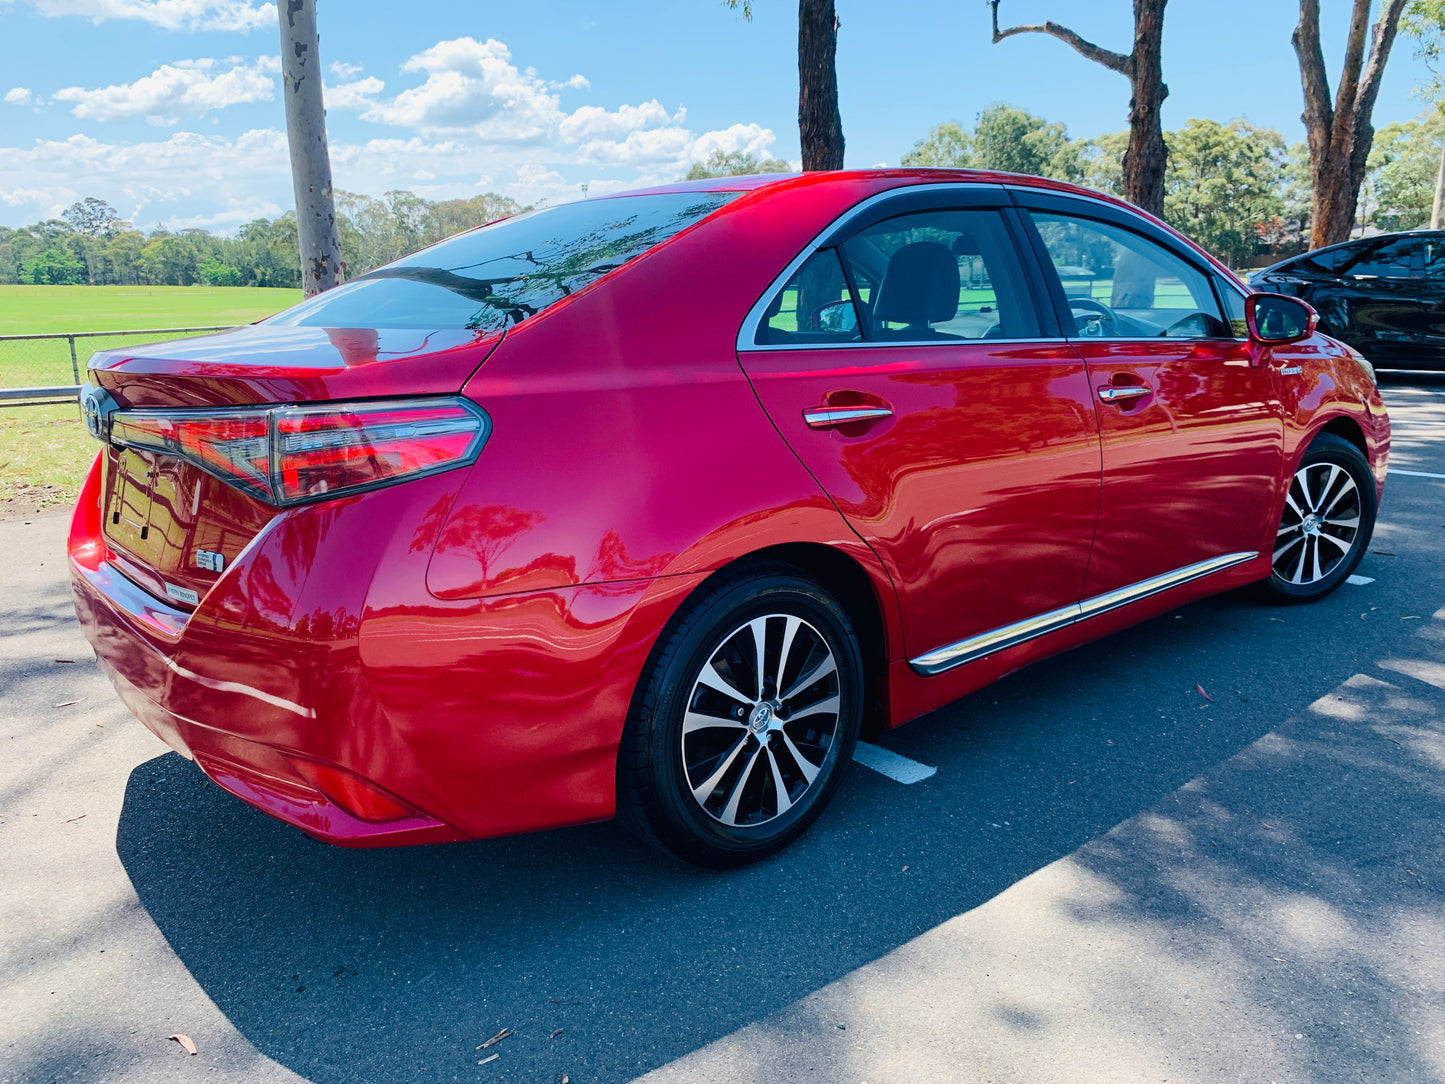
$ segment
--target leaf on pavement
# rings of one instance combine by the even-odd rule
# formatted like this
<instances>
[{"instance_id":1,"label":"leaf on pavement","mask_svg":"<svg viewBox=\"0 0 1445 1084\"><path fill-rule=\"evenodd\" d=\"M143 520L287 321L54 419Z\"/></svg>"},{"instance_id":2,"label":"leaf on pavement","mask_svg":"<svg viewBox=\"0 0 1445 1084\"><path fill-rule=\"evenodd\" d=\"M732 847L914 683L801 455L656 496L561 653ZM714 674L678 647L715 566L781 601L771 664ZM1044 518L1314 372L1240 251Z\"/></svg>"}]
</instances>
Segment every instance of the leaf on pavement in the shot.
<instances>
[{"instance_id":1,"label":"leaf on pavement","mask_svg":"<svg viewBox=\"0 0 1445 1084\"><path fill-rule=\"evenodd\" d=\"M500 1031L477 1047L478 1050L484 1049L493 1045L512 1035L513 1033L512 1029L503 1027Z\"/></svg>"},{"instance_id":2,"label":"leaf on pavement","mask_svg":"<svg viewBox=\"0 0 1445 1084\"><path fill-rule=\"evenodd\" d=\"M553 1039L562 1034L565 1029L557 1028L549 1035L549 1039Z\"/></svg>"},{"instance_id":3,"label":"leaf on pavement","mask_svg":"<svg viewBox=\"0 0 1445 1084\"><path fill-rule=\"evenodd\" d=\"M1211 703L1214 702L1214 698L1203 688L1202 684L1196 684L1196 690L1200 696Z\"/></svg>"},{"instance_id":4,"label":"leaf on pavement","mask_svg":"<svg viewBox=\"0 0 1445 1084\"><path fill-rule=\"evenodd\" d=\"M190 1055L194 1055L198 1054L198 1049L192 1038L187 1035L178 1033L167 1036L169 1040L175 1041Z\"/></svg>"}]
</instances>

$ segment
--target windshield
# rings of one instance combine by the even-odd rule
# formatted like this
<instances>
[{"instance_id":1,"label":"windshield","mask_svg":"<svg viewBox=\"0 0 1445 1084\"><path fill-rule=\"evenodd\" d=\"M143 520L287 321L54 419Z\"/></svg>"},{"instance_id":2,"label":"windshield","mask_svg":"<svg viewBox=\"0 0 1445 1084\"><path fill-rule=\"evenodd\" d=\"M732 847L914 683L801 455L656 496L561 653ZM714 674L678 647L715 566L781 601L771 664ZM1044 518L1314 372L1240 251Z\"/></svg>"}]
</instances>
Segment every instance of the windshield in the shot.
<instances>
[{"instance_id":1,"label":"windshield","mask_svg":"<svg viewBox=\"0 0 1445 1084\"><path fill-rule=\"evenodd\" d=\"M350 281L273 317L268 324L288 326L393 328L432 330L459 329L499 331L527 319L692 225L740 194L703 192L644 195L582 201L530 212L461 234Z\"/></svg>"}]
</instances>

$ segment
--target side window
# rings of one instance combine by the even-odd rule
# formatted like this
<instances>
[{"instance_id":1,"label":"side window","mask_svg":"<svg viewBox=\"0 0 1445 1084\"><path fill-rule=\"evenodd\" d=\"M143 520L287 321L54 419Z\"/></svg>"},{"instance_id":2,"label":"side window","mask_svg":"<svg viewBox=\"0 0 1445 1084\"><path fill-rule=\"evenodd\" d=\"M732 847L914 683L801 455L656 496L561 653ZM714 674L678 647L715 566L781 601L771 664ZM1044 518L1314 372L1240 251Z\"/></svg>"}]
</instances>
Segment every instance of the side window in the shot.
<instances>
[{"instance_id":1,"label":"side window","mask_svg":"<svg viewBox=\"0 0 1445 1084\"><path fill-rule=\"evenodd\" d=\"M1118 226L1096 220L1063 215L1031 212L1067 299L1078 336L1096 338L1210 338L1233 337L1206 275L1164 246Z\"/></svg>"},{"instance_id":2,"label":"side window","mask_svg":"<svg viewBox=\"0 0 1445 1084\"><path fill-rule=\"evenodd\" d=\"M1232 337L1242 340L1249 338L1249 334L1245 309L1245 297L1226 282L1218 282L1217 287L1220 295L1223 299Z\"/></svg>"},{"instance_id":3,"label":"side window","mask_svg":"<svg viewBox=\"0 0 1445 1084\"><path fill-rule=\"evenodd\" d=\"M1284 273L1333 277L1339 273L1341 268L1354 259L1358 248L1357 244L1320 250L1307 254L1279 267L1279 271Z\"/></svg>"},{"instance_id":4,"label":"side window","mask_svg":"<svg viewBox=\"0 0 1445 1084\"><path fill-rule=\"evenodd\" d=\"M1437 284L1445 282L1445 237L1434 236L1423 238L1424 254L1424 273L1426 278L1432 280Z\"/></svg>"},{"instance_id":5,"label":"side window","mask_svg":"<svg viewBox=\"0 0 1445 1084\"><path fill-rule=\"evenodd\" d=\"M1339 270L1344 275L1359 278L1379 278L1398 279L1416 277L1412 267L1412 256L1415 245L1414 238L1399 237L1355 246L1351 257Z\"/></svg>"},{"instance_id":6,"label":"side window","mask_svg":"<svg viewBox=\"0 0 1445 1084\"><path fill-rule=\"evenodd\" d=\"M924 211L879 221L843 243L840 250L857 293L866 340L880 342L965 341L991 338L1024 339L1039 337L1036 313L1010 236L999 213L990 209Z\"/></svg>"},{"instance_id":7,"label":"side window","mask_svg":"<svg viewBox=\"0 0 1445 1084\"><path fill-rule=\"evenodd\" d=\"M755 337L756 345L840 344L860 341L859 320L839 256L834 248L816 251L806 260L769 304Z\"/></svg>"}]
</instances>

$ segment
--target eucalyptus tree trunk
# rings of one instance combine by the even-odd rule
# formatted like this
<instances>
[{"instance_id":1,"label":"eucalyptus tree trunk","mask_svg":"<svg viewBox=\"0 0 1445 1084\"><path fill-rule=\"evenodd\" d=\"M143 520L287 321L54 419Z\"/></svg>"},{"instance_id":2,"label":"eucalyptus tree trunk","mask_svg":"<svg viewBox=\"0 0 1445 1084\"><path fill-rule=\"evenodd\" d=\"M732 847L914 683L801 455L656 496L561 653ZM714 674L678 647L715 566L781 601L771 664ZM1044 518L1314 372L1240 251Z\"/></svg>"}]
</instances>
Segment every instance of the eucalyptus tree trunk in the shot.
<instances>
[{"instance_id":1,"label":"eucalyptus tree trunk","mask_svg":"<svg viewBox=\"0 0 1445 1084\"><path fill-rule=\"evenodd\" d=\"M1320 36L1320 0L1300 0L1300 18L1292 38L1301 71L1312 186L1311 248L1317 248L1347 240L1353 227L1374 133L1370 119L1385 67L1407 0L1385 0L1378 22L1369 27L1371 0L1353 0L1340 83L1332 103Z\"/></svg>"},{"instance_id":2,"label":"eucalyptus tree trunk","mask_svg":"<svg viewBox=\"0 0 1445 1084\"><path fill-rule=\"evenodd\" d=\"M283 92L294 187L303 291L308 297L337 285L343 272L333 195L322 91L322 78L314 0L279 0Z\"/></svg>"},{"instance_id":3,"label":"eucalyptus tree trunk","mask_svg":"<svg viewBox=\"0 0 1445 1084\"><path fill-rule=\"evenodd\" d=\"M1430 229L1437 230L1441 229L1442 212L1445 208L1445 146L1442 146L1442 150L1435 188L1430 221Z\"/></svg>"},{"instance_id":4,"label":"eucalyptus tree trunk","mask_svg":"<svg viewBox=\"0 0 1445 1084\"><path fill-rule=\"evenodd\" d=\"M1042 33L1058 38L1087 58L1127 77L1131 88L1129 115L1130 139L1123 163L1123 194L1126 199L1156 216L1163 216L1167 151L1162 129L1162 104L1169 92L1162 76L1162 29L1166 0L1133 0L1134 20L1133 50L1128 54L1113 52L1087 40L1068 27L1049 21L1000 29L998 21L999 0L987 0L992 10L993 43L1021 33Z\"/></svg>"},{"instance_id":5,"label":"eucalyptus tree trunk","mask_svg":"<svg viewBox=\"0 0 1445 1084\"><path fill-rule=\"evenodd\" d=\"M845 143L839 108L836 69L836 50L838 23L833 0L799 0L798 64L799 68L799 108L798 113L803 171L843 169Z\"/></svg>"}]
</instances>

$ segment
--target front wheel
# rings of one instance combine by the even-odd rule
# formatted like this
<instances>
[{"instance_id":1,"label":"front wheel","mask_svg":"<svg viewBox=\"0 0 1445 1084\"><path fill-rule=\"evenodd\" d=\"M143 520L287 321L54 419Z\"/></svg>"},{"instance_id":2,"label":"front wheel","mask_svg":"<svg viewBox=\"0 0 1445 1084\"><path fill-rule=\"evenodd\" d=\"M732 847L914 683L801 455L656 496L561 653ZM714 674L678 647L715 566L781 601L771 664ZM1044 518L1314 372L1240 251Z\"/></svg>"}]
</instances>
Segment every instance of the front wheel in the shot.
<instances>
[{"instance_id":1,"label":"front wheel","mask_svg":"<svg viewBox=\"0 0 1445 1084\"><path fill-rule=\"evenodd\" d=\"M1364 456L1352 443L1332 434L1320 434L1309 447L1290 483L1274 545L1271 576L1263 587L1278 602L1303 602L1321 598L1336 589L1353 571L1362 558L1372 535L1377 511L1375 481Z\"/></svg>"},{"instance_id":2,"label":"front wheel","mask_svg":"<svg viewBox=\"0 0 1445 1084\"><path fill-rule=\"evenodd\" d=\"M832 796L856 742L861 719L863 692L861 652L847 615L831 596L781 565L750 575L721 581L690 602L643 674L619 756L618 816L646 841L689 862L719 868L740 866L781 849L807 829Z\"/></svg>"}]
</instances>

